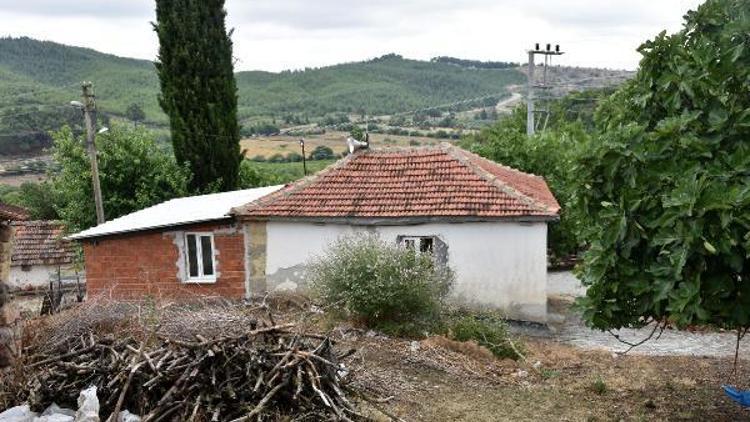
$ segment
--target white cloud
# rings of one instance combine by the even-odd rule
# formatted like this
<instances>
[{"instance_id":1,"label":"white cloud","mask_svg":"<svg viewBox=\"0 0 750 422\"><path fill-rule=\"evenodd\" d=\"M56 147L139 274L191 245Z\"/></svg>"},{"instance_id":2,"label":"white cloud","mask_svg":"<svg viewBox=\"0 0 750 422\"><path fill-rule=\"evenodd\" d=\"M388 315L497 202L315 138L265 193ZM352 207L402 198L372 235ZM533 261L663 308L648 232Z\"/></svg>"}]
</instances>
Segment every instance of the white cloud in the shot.
<instances>
[{"instance_id":1,"label":"white cloud","mask_svg":"<svg viewBox=\"0 0 750 422\"><path fill-rule=\"evenodd\" d=\"M235 56L239 59L238 70L259 69L275 71L291 68L314 67L364 59L392 52L413 58L426 59L438 55L487 60L525 61L524 50L536 42L560 43L567 54L559 59L562 64L619 68L636 68L639 57L635 50L641 43L665 29L671 32L679 30L684 12L701 4L701 0L567 0L563 1L535 0L376 0L367 1L317 0L228 0L229 26L234 28ZM123 56L154 59L157 49L157 39L150 26L155 3L148 0L26 0L0 0L0 35L27 36L87 47Z\"/></svg>"}]
</instances>

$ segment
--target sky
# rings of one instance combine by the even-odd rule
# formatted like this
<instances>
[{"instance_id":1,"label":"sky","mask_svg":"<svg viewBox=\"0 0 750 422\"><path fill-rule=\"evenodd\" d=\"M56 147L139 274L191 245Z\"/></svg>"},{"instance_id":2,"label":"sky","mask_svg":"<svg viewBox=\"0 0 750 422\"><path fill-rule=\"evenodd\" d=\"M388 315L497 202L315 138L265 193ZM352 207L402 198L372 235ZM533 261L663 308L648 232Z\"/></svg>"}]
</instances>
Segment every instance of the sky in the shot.
<instances>
[{"instance_id":1,"label":"sky","mask_svg":"<svg viewBox=\"0 0 750 422\"><path fill-rule=\"evenodd\" d=\"M393 53L416 59L427 59L437 56L451 56L469 59L523 62L527 60L525 51L537 42L559 44L566 54L555 59L554 64L621 69L636 69L640 56L635 50L641 43L662 31L675 32L680 29L684 13L698 6L703 0L330 0L227 0L228 26L234 28L233 39L237 70L256 70L277 71L358 61ZM24 36L90 48L121 56L154 60L158 49L158 40L150 25L154 18L154 0L0 0L0 36Z\"/></svg>"}]
</instances>

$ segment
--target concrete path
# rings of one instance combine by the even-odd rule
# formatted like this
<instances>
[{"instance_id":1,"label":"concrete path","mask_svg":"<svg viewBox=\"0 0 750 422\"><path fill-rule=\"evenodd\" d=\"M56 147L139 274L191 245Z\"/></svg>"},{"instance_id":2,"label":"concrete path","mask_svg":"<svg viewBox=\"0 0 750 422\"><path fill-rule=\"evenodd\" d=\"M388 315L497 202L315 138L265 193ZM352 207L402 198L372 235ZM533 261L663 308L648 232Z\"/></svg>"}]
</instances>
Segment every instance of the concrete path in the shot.
<instances>
[{"instance_id":1,"label":"concrete path","mask_svg":"<svg viewBox=\"0 0 750 422\"><path fill-rule=\"evenodd\" d=\"M548 284L550 327L546 330L538 330L526 328L518 330L528 335L549 337L555 340L589 350L605 350L611 352L622 352L628 349L628 345L622 343L609 333L587 328L579 317L569 306L576 297L584 294L585 290L570 272L549 273ZM704 331L698 332L682 331L666 329L657 340L658 330L652 339L628 352L634 355L733 357L735 352L736 332ZM614 332L622 339L632 343L636 343L647 337L653 329L653 325L639 329L625 329ZM740 358L750 359L750 334L740 344Z\"/></svg>"},{"instance_id":2,"label":"concrete path","mask_svg":"<svg viewBox=\"0 0 750 422\"><path fill-rule=\"evenodd\" d=\"M667 329L658 338L658 330L652 339L631 350L628 354L637 355L672 356L733 357L735 352L736 338L736 332L692 332ZM611 333L588 329L577 317L578 321L566 321L552 337L560 342L591 350L604 350L612 352L622 352L628 349L628 345L621 343ZM653 330L653 326L637 329L623 329L615 332L621 339L632 343L636 343L648 337ZM750 337L741 340L739 356L744 359L750 359Z\"/></svg>"}]
</instances>

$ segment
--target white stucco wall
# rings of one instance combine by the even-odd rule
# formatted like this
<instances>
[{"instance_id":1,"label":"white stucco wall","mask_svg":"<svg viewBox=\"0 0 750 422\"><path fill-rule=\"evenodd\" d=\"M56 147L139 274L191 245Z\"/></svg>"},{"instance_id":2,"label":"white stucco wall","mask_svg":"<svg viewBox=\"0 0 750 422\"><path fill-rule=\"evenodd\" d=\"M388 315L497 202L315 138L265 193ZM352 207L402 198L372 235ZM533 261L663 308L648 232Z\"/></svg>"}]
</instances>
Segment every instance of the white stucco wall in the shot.
<instances>
[{"instance_id":1,"label":"white stucco wall","mask_svg":"<svg viewBox=\"0 0 750 422\"><path fill-rule=\"evenodd\" d=\"M328 224L318 225L306 223L267 222L266 273L269 289L279 288L284 289L304 287L304 264L314 257L323 253L329 244L343 234L358 231L376 232L383 240L395 242L398 235L437 236L447 245L448 263L456 273L456 284L454 288L454 298L461 303L473 306L489 306L503 310L511 318L542 322L546 322L546 240L546 223L491 222L450 224L428 224L405 226L355 226Z\"/></svg>"},{"instance_id":2,"label":"white stucco wall","mask_svg":"<svg viewBox=\"0 0 750 422\"><path fill-rule=\"evenodd\" d=\"M30 267L30 271L23 271L21 266L11 266L9 281L9 287L12 289L20 289L45 288L49 286L50 277L57 272L57 266L47 265L35 265Z\"/></svg>"},{"instance_id":3,"label":"white stucco wall","mask_svg":"<svg viewBox=\"0 0 750 422\"><path fill-rule=\"evenodd\" d=\"M578 297L585 296L586 289L578 278L574 275L572 271L569 270L565 271L550 271L548 274L548 286L547 288L549 297L569 297L573 298Z\"/></svg>"}]
</instances>

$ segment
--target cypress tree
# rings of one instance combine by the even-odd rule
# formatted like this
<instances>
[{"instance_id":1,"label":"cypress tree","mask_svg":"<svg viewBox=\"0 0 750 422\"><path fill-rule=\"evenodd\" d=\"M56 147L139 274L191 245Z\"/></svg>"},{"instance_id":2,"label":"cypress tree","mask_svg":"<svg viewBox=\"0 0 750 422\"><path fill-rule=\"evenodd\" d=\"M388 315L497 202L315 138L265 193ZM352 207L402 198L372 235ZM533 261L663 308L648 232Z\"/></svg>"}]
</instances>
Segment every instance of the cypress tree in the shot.
<instances>
[{"instance_id":1,"label":"cypress tree","mask_svg":"<svg viewBox=\"0 0 750 422\"><path fill-rule=\"evenodd\" d=\"M160 105L169 118L174 155L179 163L187 163L192 171L191 188L200 192L236 189L241 158L239 147L239 127L237 119L237 91L233 68L231 32L226 31L224 0L156 0L156 10L157 22L153 25L160 42L158 58L156 66L160 81L161 93L159 99Z\"/></svg>"}]
</instances>

